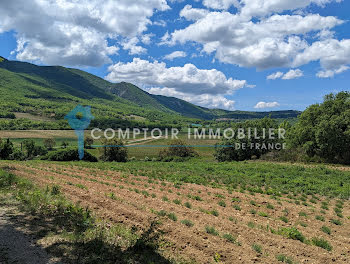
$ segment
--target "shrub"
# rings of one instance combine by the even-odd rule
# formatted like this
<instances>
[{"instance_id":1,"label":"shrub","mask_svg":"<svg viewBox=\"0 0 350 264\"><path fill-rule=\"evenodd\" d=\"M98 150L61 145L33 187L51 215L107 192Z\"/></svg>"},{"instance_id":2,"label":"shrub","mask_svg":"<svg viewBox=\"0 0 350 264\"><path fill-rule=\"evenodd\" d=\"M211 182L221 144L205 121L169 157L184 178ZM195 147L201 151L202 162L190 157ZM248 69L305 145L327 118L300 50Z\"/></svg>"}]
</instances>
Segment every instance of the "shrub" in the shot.
<instances>
[{"instance_id":1,"label":"shrub","mask_svg":"<svg viewBox=\"0 0 350 264\"><path fill-rule=\"evenodd\" d=\"M226 205L225 201L222 200L218 202L218 205L224 207L226 207Z\"/></svg>"},{"instance_id":2,"label":"shrub","mask_svg":"<svg viewBox=\"0 0 350 264\"><path fill-rule=\"evenodd\" d=\"M320 247L327 250L327 251L331 251L332 250L332 246L330 245L328 241L322 238L314 238L316 237L312 238L312 244L316 246Z\"/></svg>"},{"instance_id":3,"label":"shrub","mask_svg":"<svg viewBox=\"0 0 350 264\"><path fill-rule=\"evenodd\" d=\"M122 141L118 139L113 139L111 140L105 140L101 142L104 146L104 147L100 149L101 154L100 158L104 161L108 161L110 162L114 161L119 162L126 162L128 157L128 154L127 149Z\"/></svg>"},{"instance_id":4,"label":"shrub","mask_svg":"<svg viewBox=\"0 0 350 264\"><path fill-rule=\"evenodd\" d=\"M294 263L292 258L289 257L283 254L278 254L280 255L276 255L276 259L281 262L284 262L288 264L292 264Z\"/></svg>"},{"instance_id":5,"label":"shrub","mask_svg":"<svg viewBox=\"0 0 350 264\"><path fill-rule=\"evenodd\" d=\"M209 212L211 215L218 217L219 215L219 213L215 210L213 210Z\"/></svg>"},{"instance_id":6,"label":"shrub","mask_svg":"<svg viewBox=\"0 0 350 264\"><path fill-rule=\"evenodd\" d=\"M268 214L264 212L258 212L258 215L264 217L268 217Z\"/></svg>"},{"instance_id":7,"label":"shrub","mask_svg":"<svg viewBox=\"0 0 350 264\"><path fill-rule=\"evenodd\" d=\"M0 140L0 159L10 159L11 155L13 154L14 150L12 142L8 139L4 141L1 138Z\"/></svg>"},{"instance_id":8,"label":"shrub","mask_svg":"<svg viewBox=\"0 0 350 264\"><path fill-rule=\"evenodd\" d=\"M162 211L158 211L157 214L158 215L163 217L167 215L167 212L164 210L160 210Z\"/></svg>"},{"instance_id":9,"label":"shrub","mask_svg":"<svg viewBox=\"0 0 350 264\"><path fill-rule=\"evenodd\" d=\"M171 140L168 144L169 147L160 151L158 155L160 160L165 161L181 161L181 159L183 159L197 156L198 154L194 151L193 147L189 146L183 141L179 139L173 139L175 140Z\"/></svg>"},{"instance_id":10,"label":"shrub","mask_svg":"<svg viewBox=\"0 0 350 264\"><path fill-rule=\"evenodd\" d=\"M181 203L181 201L177 199L173 200L174 203L178 205L182 204Z\"/></svg>"},{"instance_id":11,"label":"shrub","mask_svg":"<svg viewBox=\"0 0 350 264\"><path fill-rule=\"evenodd\" d=\"M322 226L321 228L321 232L322 231L327 234L330 235L331 233L331 229L330 228L326 226Z\"/></svg>"},{"instance_id":12,"label":"shrub","mask_svg":"<svg viewBox=\"0 0 350 264\"><path fill-rule=\"evenodd\" d=\"M78 149L63 149L48 154L48 156L44 157L43 158L43 159L47 159L51 161L78 161L80 160L79 157ZM90 154L89 152L85 151L84 150L84 154L83 161L93 162L97 162L98 161L97 158Z\"/></svg>"},{"instance_id":13,"label":"shrub","mask_svg":"<svg viewBox=\"0 0 350 264\"><path fill-rule=\"evenodd\" d=\"M298 240L302 242L306 241L305 240L305 237L303 235L297 228L293 227L289 228L283 228L279 229L278 234L280 234L286 237L294 240Z\"/></svg>"},{"instance_id":14,"label":"shrub","mask_svg":"<svg viewBox=\"0 0 350 264\"><path fill-rule=\"evenodd\" d=\"M241 207L238 205L233 205L233 208L236 210L241 211Z\"/></svg>"},{"instance_id":15,"label":"shrub","mask_svg":"<svg viewBox=\"0 0 350 264\"><path fill-rule=\"evenodd\" d=\"M325 219L324 216L317 215L316 217L315 215L315 219L321 221L323 221L324 223Z\"/></svg>"},{"instance_id":16,"label":"shrub","mask_svg":"<svg viewBox=\"0 0 350 264\"><path fill-rule=\"evenodd\" d=\"M250 212L252 215L256 215L257 213L258 212L254 209L251 209Z\"/></svg>"},{"instance_id":17,"label":"shrub","mask_svg":"<svg viewBox=\"0 0 350 264\"><path fill-rule=\"evenodd\" d=\"M274 206L270 204L267 204L267 208L270 209L274 209Z\"/></svg>"},{"instance_id":18,"label":"shrub","mask_svg":"<svg viewBox=\"0 0 350 264\"><path fill-rule=\"evenodd\" d=\"M283 216L282 217L281 215L280 220L286 223L288 223L288 221L289 221L287 217Z\"/></svg>"},{"instance_id":19,"label":"shrub","mask_svg":"<svg viewBox=\"0 0 350 264\"><path fill-rule=\"evenodd\" d=\"M185 202L184 205L186 207L190 209L192 208L192 206L189 202Z\"/></svg>"},{"instance_id":20,"label":"shrub","mask_svg":"<svg viewBox=\"0 0 350 264\"><path fill-rule=\"evenodd\" d=\"M252 247L253 250L260 254L262 253L262 247L258 244L253 244Z\"/></svg>"},{"instance_id":21,"label":"shrub","mask_svg":"<svg viewBox=\"0 0 350 264\"><path fill-rule=\"evenodd\" d=\"M45 147L49 150L52 150L55 146L56 144L55 139L51 138L46 138L48 139L44 139L43 143Z\"/></svg>"},{"instance_id":22,"label":"shrub","mask_svg":"<svg viewBox=\"0 0 350 264\"><path fill-rule=\"evenodd\" d=\"M205 229L207 233L213 235L218 236L219 234L217 230L213 227L209 226L206 226Z\"/></svg>"},{"instance_id":23,"label":"shrub","mask_svg":"<svg viewBox=\"0 0 350 264\"><path fill-rule=\"evenodd\" d=\"M188 227L193 227L194 225L194 223L189 220L185 220L187 219L183 220L180 222Z\"/></svg>"},{"instance_id":24,"label":"shrub","mask_svg":"<svg viewBox=\"0 0 350 264\"><path fill-rule=\"evenodd\" d=\"M230 242L234 244L241 245L237 240L238 239L229 233L227 233L223 235L223 238Z\"/></svg>"},{"instance_id":25,"label":"shrub","mask_svg":"<svg viewBox=\"0 0 350 264\"><path fill-rule=\"evenodd\" d=\"M332 223L336 225L342 225L342 222L340 220L336 219L332 219L330 220L331 222Z\"/></svg>"},{"instance_id":26,"label":"shrub","mask_svg":"<svg viewBox=\"0 0 350 264\"><path fill-rule=\"evenodd\" d=\"M307 217L307 214L304 212L299 212L299 216Z\"/></svg>"},{"instance_id":27,"label":"shrub","mask_svg":"<svg viewBox=\"0 0 350 264\"><path fill-rule=\"evenodd\" d=\"M168 216L168 218L176 222L177 220L177 216L173 213L169 213Z\"/></svg>"}]
</instances>

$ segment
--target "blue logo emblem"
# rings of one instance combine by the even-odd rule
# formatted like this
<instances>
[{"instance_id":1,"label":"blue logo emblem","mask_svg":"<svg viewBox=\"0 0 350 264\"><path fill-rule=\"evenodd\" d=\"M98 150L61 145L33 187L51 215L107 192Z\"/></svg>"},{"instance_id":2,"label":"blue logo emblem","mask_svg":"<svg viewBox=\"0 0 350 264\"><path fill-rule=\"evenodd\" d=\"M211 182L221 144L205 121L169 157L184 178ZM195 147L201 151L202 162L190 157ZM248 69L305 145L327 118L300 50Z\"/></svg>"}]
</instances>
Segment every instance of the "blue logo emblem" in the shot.
<instances>
[{"instance_id":1,"label":"blue logo emblem","mask_svg":"<svg viewBox=\"0 0 350 264\"><path fill-rule=\"evenodd\" d=\"M68 122L72 129L74 129L76 134L78 138L78 151L80 160L83 159L84 155L84 130L89 127L91 120L95 119L94 118L94 117L91 113L91 106L82 107L84 106L80 105L76 107L70 112L66 115L64 119L66 119ZM82 114L79 117L78 114Z\"/></svg>"}]
</instances>

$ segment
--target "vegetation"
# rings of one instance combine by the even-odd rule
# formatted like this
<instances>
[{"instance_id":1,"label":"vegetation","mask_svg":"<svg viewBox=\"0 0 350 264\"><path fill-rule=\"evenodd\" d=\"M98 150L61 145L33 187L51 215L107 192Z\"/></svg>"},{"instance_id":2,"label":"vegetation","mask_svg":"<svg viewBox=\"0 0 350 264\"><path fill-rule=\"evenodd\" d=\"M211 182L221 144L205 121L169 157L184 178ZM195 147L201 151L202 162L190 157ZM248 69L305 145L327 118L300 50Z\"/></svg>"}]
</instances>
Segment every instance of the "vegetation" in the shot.
<instances>
[{"instance_id":1,"label":"vegetation","mask_svg":"<svg viewBox=\"0 0 350 264\"><path fill-rule=\"evenodd\" d=\"M101 155L100 159L104 161L109 161L109 162L113 161L120 162L126 162L128 157L128 153L126 147L125 149L124 144L121 140L117 139L114 139L110 140L106 140L102 142L103 146L101 149Z\"/></svg>"},{"instance_id":2,"label":"vegetation","mask_svg":"<svg viewBox=\"0 0 350 264\"><path fill-rule=\"evenodd\" d=\"M322 238L312 238L312 244L316 246L320 247L327 250L327 251L331 251L332 250L332 246L330 245L328 241Z\"/></svg>"},{"instance_id":3,"label":"vegetation","mask_svg":"<svg viewBox=\"0 0 350 264\"><path fill-rule=\"evenodd\" d=\"M184 159L197 156L197 154L191 146L187 146L185 142L179 139L176 139L172 140L168 143L169 147L159 152L159 158L160 160L169 162L170 161L177 161L184 160Z\"/></svg>"}]
</instances>

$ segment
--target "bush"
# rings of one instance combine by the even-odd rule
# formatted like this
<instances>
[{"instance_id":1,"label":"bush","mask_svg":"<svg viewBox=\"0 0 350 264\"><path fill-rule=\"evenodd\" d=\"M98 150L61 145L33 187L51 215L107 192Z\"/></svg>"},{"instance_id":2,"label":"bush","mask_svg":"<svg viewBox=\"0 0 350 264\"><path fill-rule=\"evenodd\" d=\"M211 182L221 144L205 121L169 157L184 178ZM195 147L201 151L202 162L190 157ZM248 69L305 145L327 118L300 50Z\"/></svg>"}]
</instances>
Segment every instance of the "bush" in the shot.
<instances>
[{"instance_id":1,"label":"bush","mask_svg":"<svg viewBox=\"0 0 350 264\"><path fill-rule=\"evenodd\" d=\"M48 156L42 158L52 161L78 161L80 160L79 157L78 149L65 149L50 153L49 152ZM96 157L85 151L84 152L84 156L83 161L96 162L98 161Z\"/></svg>"},{"instance_id":2,"label":"bush","mask_svg":"<svg viewBox=\"0 0 350 264\"><path fill-rule=\"evenodd\" d=\"M327 250L327 251L331 251L332 250L332 246L330 245L328 241L322 238L312 238L312 244L316 246L320 247Z\"/></svg>"},{"instance_id":3,"label":"bush","mask_svg":"<svg viewBox=\"0 0 350 264\"><path fill-rule=\"evenodd\" d=\"M216 145L214 157L220 162L231 161L238 161L249 160L253 158L260 158L264 154L268 153L268 148L255 148L256 144L260 144L261 147L263 144L267 145L271 143L281 143L282 141L276 135L275 139L263 138L264 128L266 132L271 128L279 129L278 123L274 120L266 117L259 120L250 120L243 123L237 123L233 128L232 126L233 131L237 131L239 129L244 129L245 133L250 128L256 131L257 136L251 136L250 139L247 135L243 138L238 138L237 135L233 135L232 139L223 139L221 143ZM236 145L243 146L244 143L246 148L240 147L236 147Z\"/></svg>"},{"instance_id":4,"label":"bush","mask_svg":"<svg viewBox=\"0 0 350 264\"><path fill-rule=\"evenodd\" d=\"M217 236L219 235L219 233L214 227L210 226L207 226L205 227L206 233Z\"/></svg>"},{"instance_id":5,"label":"bush","mask_svg":"<svg viewBox=\"0 0 350 264\"><path fill-rule=\"evenodd\" d=\"M122 162L126 162L128 157L128 154L127 149L122 141L118 139L114 139L110 140L106 140L101 143L105 146L101 149L101 160L106 161L113 162L111 161Z\"/></svg>"},{"instance_id":6,"label":"bush","mask_svg":"<svg viewBox=\"0 0 350 264\"><path fill-rule=\"evenodd\" d=\"M49 150L52 150L55 146L56 144L55 139L51 138L47 138L46 140L45 138L43 143L45 147Z\"/></svg>"},{"instance_id":7,"label":"bush","mask_svg":"<svg viewBox=\"0 0 350 264\"><path fill-rule=\"evenodd\" d=\"M325 95L323 104L314 104L309 107L299 116L297 124L292 128L290 133L287 135L289 144L292 149L301 149L309 158L319 157L321 160L332 163L339 163L350 164L350 107L350 92L341 92L335 95L333 94Z\"/></svg>"},{"instance_id":8,"label":"bush","mask_svg":"<svg viewBox=\"0 0 350 264\"><path fill-rule=\"evenodd\" d=\"M322 226L321 229L321 231L329 235L331 234L331 229L330 228L326 226Z\"/></svg>"},{"instance_id":9,"label":"bush","mask_svg":"<svg viewBox=\"0 0 350 264\"><path fill-rule=\"evenodd\" d=\"M11 155L12 155L14 150L12 142L8 139L4 141L1 138L0 140L0 159L10 159Z\"/></svg>"},{"instance_id":10,"label":"bush","mask_svg":"<svg viewBox=\"0 0 350 264\"><path fill-rule=\"evenodd\" d=\"M173 140L168 143L169 147L160 151L158 155L159 156L159 160L164 161L182 161L188 159L188 158L198 156L198 154L194 151L193 147L187 145L184 141L177 139Z\"/></svg>"}]
</instances>

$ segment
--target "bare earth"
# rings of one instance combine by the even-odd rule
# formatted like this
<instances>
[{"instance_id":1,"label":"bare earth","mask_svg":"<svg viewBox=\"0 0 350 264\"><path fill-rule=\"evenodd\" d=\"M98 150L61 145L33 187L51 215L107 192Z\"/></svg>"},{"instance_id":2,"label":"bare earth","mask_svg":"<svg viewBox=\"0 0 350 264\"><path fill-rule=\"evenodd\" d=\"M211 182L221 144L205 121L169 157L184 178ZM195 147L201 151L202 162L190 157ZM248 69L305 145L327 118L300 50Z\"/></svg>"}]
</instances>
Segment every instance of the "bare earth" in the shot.
<instances>
[{"instance_id":1,"label":"bare earth","mask_svg":"<svg viewBox=\"0 0 350 264\"><path fill-rule=\"evenodd\" d=\"M275 256L281 254L291 257L299 263L350 263L350 226L348 216L350 216L350 201L344 203L342 225L338 226L331 223L329 219L336 218L333 208L336 200L329 200L329 209L323 214L325 222L314 219L316 215L321 215L321 201L327 200L321 196L318 202L309 206L297 205L291 200L286 197L281 197L280 204L270 196L259 194L251 195L247 193L234 192L230 195L226 190L191 184L184 184L177 188L170 182L150 181L148 177L139 177L103 170L82 168L75 165L66 166L55 163L46 163L33 165L25 163L9 164L12 173L25 177L44 187L47 185L58 184L66 196L73 201L89 207L101 217L109 221L144 228L148 226L157 216L154 212L164 210L168 213L175 213L178 219L176 222L162 216L162 228L166 233L165 237L168 242L163 253L167 256L182 256L194 260L198 263L214 263L214 255L219 255L221 263L278 263ZM321 248L284 237L270 232L269 227L278 230L278 228L296 226L308 240L314 237L324 238L333 246L333 250L329 252ZM237 237L239 244L229 242L221 236L227 232ZM205 232L205 226L213 226L220 233L219 237ZM250 214L252 209L267 213L268 217ZM332 229L331 235L323 233L320 228L324 225ZM252 248L252 244L258 244L262 246L262 253L255 252ZM194 223L194 227L188 227L180 222L185 219L190 220ZM199 195L202 201L197 201L187 197ZM279 219L282 215L287 217L289 221L285 223ZM185 201L191 202L191 209L184 206ZM207 214L212 210L216 210L220 215ZM219 201L225 201L226 207L218 205ZM275 208L270 210L265 206L269 203ZM308 217L300 216L298 212L305 212ZM234 209L233 205L239 205L241 210ZM177 199L182 202L178 205L173 203ZM254 227L248 227L249 222L254 223ZM301 222L306 223L306 227L300 226ZM250 201L255 201L257 206L252 205ZM114 193L113 200L110 193Z\"/></svg>"},{"instance_id":2,"label":"bare earth","mask_svg":"<svg viewBox=\"0 0 350 264\"><path fill-rule=\"evenodd\" d=\"M32 232L25 224L30 219L22 213L18 211L17 203L6 196L6 205L4 202L4 197L0 197L0 264L40 264L59 263L59 262L49 257L44 248L36 243L36 239Z\"/></svg>"}]
</instances>

